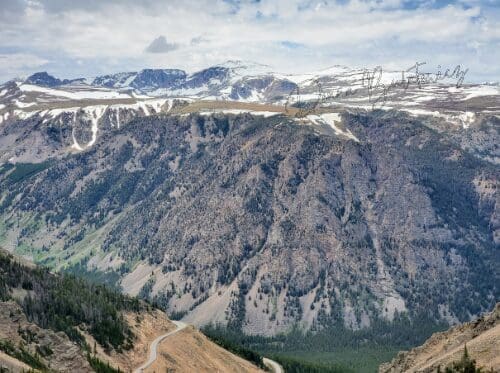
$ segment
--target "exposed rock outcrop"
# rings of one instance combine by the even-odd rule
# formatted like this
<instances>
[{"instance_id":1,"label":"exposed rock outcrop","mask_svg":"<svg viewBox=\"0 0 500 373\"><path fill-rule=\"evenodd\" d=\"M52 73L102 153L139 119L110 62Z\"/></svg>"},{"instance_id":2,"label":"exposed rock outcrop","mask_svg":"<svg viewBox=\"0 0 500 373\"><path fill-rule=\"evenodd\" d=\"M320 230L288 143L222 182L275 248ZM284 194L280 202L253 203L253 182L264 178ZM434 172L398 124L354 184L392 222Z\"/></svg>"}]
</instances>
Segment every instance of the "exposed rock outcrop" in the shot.
<instances>
[{"instance_id":1,"label":"exposed rock outcrop","mask_svg":"<svg viewBox=\"0 0 500 373\"><path fill-rule=\"evenodd\" d=\"M463 356L465 345L471 358L475 360L478 367L483 367L487 369L491 369L496 372L500 371L500 303L498 303L493 311L473 321L456 326L447 331L433 334L423 345L406 352L401 352L391 362L380 365L379 373L391 373L416 372L427 373L436 372L439 366L443 372L444 368L459 360Z\"/></svg>"}]
</instances>

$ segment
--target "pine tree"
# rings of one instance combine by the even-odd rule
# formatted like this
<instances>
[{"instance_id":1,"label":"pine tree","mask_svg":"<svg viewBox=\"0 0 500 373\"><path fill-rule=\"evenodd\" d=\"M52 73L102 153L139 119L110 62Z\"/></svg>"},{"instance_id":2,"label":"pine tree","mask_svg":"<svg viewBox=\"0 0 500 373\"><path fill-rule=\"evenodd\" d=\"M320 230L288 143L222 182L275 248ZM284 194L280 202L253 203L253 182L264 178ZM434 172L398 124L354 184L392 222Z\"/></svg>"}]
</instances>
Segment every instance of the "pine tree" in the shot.
<instances>
[{"instance_id":1,"label":"pine tree","mask_svg":"<svg viewBox=\"0 0 500 373\"><path fill-rule=\"evenodd\" d=\"M451 367L446 367L445 373L481 373L483 372L481 368L476 368L476 361L470 358L467 347L465 344L463 356L460 361L453 363Z\"/></svg>"}]
</instances>

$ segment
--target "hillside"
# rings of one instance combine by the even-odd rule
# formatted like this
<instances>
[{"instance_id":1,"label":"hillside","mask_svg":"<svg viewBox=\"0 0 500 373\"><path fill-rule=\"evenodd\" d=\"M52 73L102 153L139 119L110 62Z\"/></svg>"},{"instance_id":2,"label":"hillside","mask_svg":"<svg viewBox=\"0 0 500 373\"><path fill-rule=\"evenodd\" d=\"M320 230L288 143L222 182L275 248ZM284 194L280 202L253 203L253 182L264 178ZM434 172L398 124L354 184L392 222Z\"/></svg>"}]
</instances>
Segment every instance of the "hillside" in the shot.
<instances>
[{"instance_id":1,"label":"hillside","mask_svg":"<svg viewBox=\"0 0 500 373\"><path fill-rule=\"evenodd\" d=\"M141 365L148 357L151 342L156 338L174 329L174 325L166 318L164 313L134 299L119 294L100 285L93 285L70 276L50 274L47 270L29 265L2 251L0 255L0 296L0 366L14 372L26 370L64 372L104 372L131 371ZM260 370L248 362L224 350L205 339L201 348L198 341L204 338L198 331L190 327L181 338L174 336L168 338L182 343L178 350L180 355L173 354L171 359L165 359L163 353L154 363L154 369L149 367L143 371L171 368L186 369L196 363L199 371L211 371L214 364L221 371L237 371L256 372ZM183 359L194 347L204 354L203 358ZM210 363L204 361L209 357Z\"/></svg>"},{"instance_id":2,"label":"hillside","mask_svg":"<svg viewBox=\"0 0 500 373\"><path fill-rule=\"evenodd\" d=\"M390 362L380 366L379 373L415 372L436 372L439 366L444 372L444 368L450 366L461 359L466 346L471 359L475 360L477 366L495 372L500 371L500 304L497 304L493 311L473 321L456 326L444 332L433 334L423 345L406 352L400 352L397 357Z\"/></svg>"},{"instance_id":3,"label":"hillside","mask_svg":"<svg viewBox=\"0 0 500 373\"><path fill-rule=\"evenodd\" d=\"M376 111L369 113L322 114L315 124L285 115L270 116L220 113L152 116L132 120L128 125L103 132L92 149L36 164L6 163L0 168L0 184L2 188L0 240L15 247L17 252L55 269L104 272L130 294L149 298L171 313L185 314L185 320L200 325L218 321L251 334L275 334L297 323L313 330L339 323L350 329L365 328L406 312L411 319L426 316L436 322L463 321L491 307L498 296L498 206L495 193L498 183L498 167L482 158L495 157L494 144L480 140L488 133L498 139L498 118L488 117L466 131L429 119L415 119L398 112ZM26 129L41 122L27 121L22 123ZM50 146L65 147L55 138Z\"/></svg>"}]
</instances>

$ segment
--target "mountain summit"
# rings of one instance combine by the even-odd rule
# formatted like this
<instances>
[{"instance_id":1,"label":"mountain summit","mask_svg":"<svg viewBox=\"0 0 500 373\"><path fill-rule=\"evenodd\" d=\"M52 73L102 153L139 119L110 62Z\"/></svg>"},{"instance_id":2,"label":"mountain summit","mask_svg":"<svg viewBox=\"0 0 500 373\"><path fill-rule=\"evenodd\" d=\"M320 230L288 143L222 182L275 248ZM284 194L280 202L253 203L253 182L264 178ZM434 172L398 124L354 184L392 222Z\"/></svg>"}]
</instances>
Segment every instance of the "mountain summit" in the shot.
<instances>
[{"instance_id":1,"label":"mountain summit","mask_svg":"<svg viewBox=\"0 0 500 373\"><path fill-rule=\"evenodd\" d=\"M61 80L54 77L46 72L38 72L28 77L25 81L26 82L24 83L37 85L45 87L54 87L62 84L63 82Z\"/></svg>"}]
</instances>

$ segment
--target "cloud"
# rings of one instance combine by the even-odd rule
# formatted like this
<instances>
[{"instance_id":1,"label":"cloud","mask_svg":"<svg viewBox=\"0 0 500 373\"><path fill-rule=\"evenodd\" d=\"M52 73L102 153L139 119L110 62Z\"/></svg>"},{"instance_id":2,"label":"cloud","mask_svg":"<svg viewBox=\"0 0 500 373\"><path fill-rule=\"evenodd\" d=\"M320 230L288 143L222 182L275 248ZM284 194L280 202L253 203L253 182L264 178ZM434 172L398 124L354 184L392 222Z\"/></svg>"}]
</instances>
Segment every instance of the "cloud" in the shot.
<instances>
[{"instance_id":1,"label":"cloud","mask_svg":"<svg viewBox=\"0 0 500 373\"><path fill-rule=\"evenodd\" d=\"M25 75L29 72L33 72L39 69L49 63L49 60L42 58L32 54L17 53L7 54L0 54L0 71L2 72L0 76L0 82L6 80L23 75Z\"/></svg>"},{"instance_id":2,"label":"cloud","mask_svg":"<svg viewBox=\"0 0 500 373\"><path fill-rule=\"evenodd\" d=\"M290 41L284 40L286 41L283 41L279 42L279 46L280 45L283 47L290 49L295 49L302 48L306 47L303 44Z\"/></svg>"},{"instance_id":3,"label":"cloud","mask_svg":"<svg viewBox=\"0 0 500 373\"><path fill-rule=\"evenodd\" d=\"M9 19L14 20L23 14L25 9L23 1L19 0L11 0L9 1L0 1L0 20L3 22L8 22Z\"/></svg>"},{"instance_id":4,"label":"cloud","mask_svg":"<svg viewBox=\"0 0 500 373\"><path fill-rule=\"evenodd\" d=\"M160 2L151 0L93 0L73 2L61 0L0 0L0 54L20 53L51 61L50 70L59 76L95 75L104 69L108 72L150 67L176 67L191 71L230 59L252 60L273 66L274 70L291 71L308 71L336 64L370 67L374 65L409 67L417 61L426 61L429 66L460 64L470 68L469 78L495 80L500 78L500 66L497 62L500 58L500 10L495 0L344 0L340 1L314 0L172 0ZM8 74L2 69L0 75ZM84 62L76 66L76 61Z\"/></svg>"},{"instance_id":5,"label":"cloud","mask_svg":"<svg viewBox=\"0 0 500 373\"><path fill-rule=\"evenodd\" d=\"M176 44L167 42L167 40L165 36L161 35L152 41L149 45L145 50L146 52L151 53L167 53L177 49L178 47Z\"/></svg>"},{"instance_id":6,"label":"cloud","mask_svg":"<svg viewBox=\"0 0 500 373\"><path fill-rule=\"evenodd\" d=\"M209 42L209 39L207 39L202 36L196 36L198 37L193 37L190 42L190 44L195 46L198 45Z\"/></svg>"}]
</instances>

